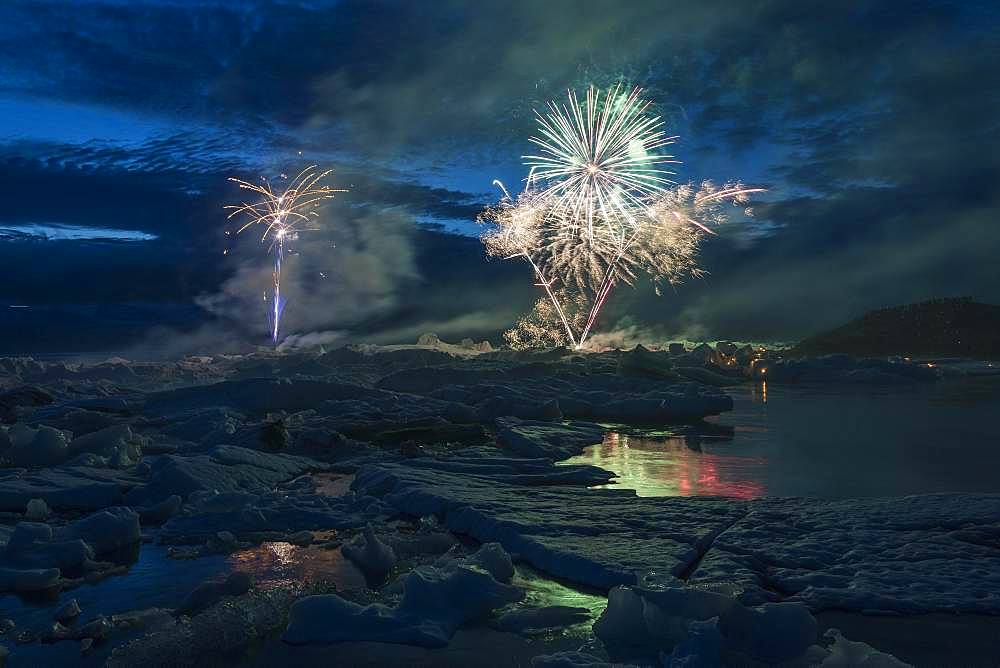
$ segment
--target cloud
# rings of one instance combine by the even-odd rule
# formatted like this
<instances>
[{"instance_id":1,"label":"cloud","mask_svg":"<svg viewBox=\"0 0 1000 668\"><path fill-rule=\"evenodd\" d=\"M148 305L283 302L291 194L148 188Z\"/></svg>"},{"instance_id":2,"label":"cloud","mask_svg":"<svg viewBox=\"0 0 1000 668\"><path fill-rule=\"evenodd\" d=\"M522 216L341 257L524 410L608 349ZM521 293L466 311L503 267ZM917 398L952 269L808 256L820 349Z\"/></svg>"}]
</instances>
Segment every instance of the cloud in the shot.
<instances>
[{"instance_id":1,"label":"cloud","mask_svg":"<svg viewBox=\"0 0 1000 668\"><path fill-rule=\"evenodd\" d=\"M396 308L400 287L419 278L410 239L414 228L409 218L401 212L358 209L354 211L341 207L335 223L320 230L303 232L287 243L282 270L281 288L286 304L282 319L283 331L300 333L345 328ZM247 322L248 331L260 334L268 331L267 316L271 307L263 298L271 299L273 273L271 257L265 253L267 247L257 244L245 244L237 250L242 257L235 274L224 282L218 292L200 296L197 301L207 311L234 322ZM261 317L247 321L247 314L259 313Z\"/></svg>"},{"instance_id":2,"label":"cloud","mask_svg":"<svg viewBox=\"0 0 1000 668\"><path fill-rule=\"evenodd\" d=\"M15 225L0 225L0 239L78 240L122 241L127 242L156 240L156 236L151 234L134 230L99 228L76 225L68 225L56 223L27 223Z\"/></svg>"}]
</instances>

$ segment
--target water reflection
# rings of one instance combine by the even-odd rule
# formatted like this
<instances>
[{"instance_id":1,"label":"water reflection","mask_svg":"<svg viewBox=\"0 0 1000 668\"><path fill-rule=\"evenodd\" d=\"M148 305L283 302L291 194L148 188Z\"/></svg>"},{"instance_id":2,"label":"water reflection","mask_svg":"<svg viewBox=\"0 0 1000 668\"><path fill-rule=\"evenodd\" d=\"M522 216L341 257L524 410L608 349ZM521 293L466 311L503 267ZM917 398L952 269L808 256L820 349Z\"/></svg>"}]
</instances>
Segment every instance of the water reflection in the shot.
<instances>
[{"instance_id":1,"label":"water reflection","mask_svg":"<svg viewBox=\"0 0 1000 668\"><path fill-rule=\"evenodd\" d=\"M759 382L753 382L749 386L750 401L755 404L767 404L767 381L761 381Z\"/></svg>"},{"instance_id":2,"label":"water reflection","mask_svg":"<svg viewBox=\"0 0 1000 668\"><path fill-rule=\"evenodd\" d=\"M364 574L352 563L344 557L339 547L333 549L317 544L306 546L296 546L286 542L264 542L263 544L232 553L227 560L229 567L233 570L243 571L252 574L259 588L274 588L300 583L326 582L335 584L339 591L366 589ZM316 539L319 544L325 539L322 532L315 532Z\"/></svg>"},{"instance_id":3,"label":"water reflection","mask_svg":"<svg viewBox=\"0 0 1000 668\"><path fill-rule=\"evenodd\" d=\"M767 492L761 478L766 463L764 459L705 451L705 446L709 439L695 432L683 435L639 436L613 431L606 434L602 443L587 449L582 455L566 460L565 464L591 464L614 471L618 477L615 484L602 486L634 489L639 496L720 496L748 499L761 497Z\"/></svg>"},{"instance_id":4,"label":"water reflection","mask_svg":"<svg viewBox=\"0 0 1000 668\"><path fill-rule=\"evenodd\" d=\"M996 417L1000 412L1000 376L977 376L901 385L864 385L747 383L725 389L734 398L734 409L691 428L687 435L670 426L667 431L622 437L628 430L616 426L608 439L568 462L594 464L618 473L620 487L635 488L642 495L723 495L747 498L760 495L835 498L950 492L979 493L1000 491L996 470L1000 467L1000 450L997 446Z\"/></svg>"}]
</instances>

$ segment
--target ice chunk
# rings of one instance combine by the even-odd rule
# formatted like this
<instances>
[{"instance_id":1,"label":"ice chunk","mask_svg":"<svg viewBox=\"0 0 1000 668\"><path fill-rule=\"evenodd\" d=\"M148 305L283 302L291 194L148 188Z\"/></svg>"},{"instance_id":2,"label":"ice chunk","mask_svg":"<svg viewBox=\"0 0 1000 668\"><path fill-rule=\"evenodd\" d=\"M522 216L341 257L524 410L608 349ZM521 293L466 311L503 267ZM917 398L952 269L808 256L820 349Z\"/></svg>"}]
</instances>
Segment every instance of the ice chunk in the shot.
<instances>
[{"instance_id":1,"label":"ice chunk","mask_svg":"<svg viewBox=\"0 0 1000 668\"><path fill-rule=\"evenodd\" d=\"M728 645L741 652L770 663L776 663L800 656L817 640L817 622L804 604L793 602L777 603L766 603L758 608L748 608L741 606L734 606L728 615L723 617L721 627Z\"/></svg>"},{"instance_id":2,"label":"ice chunk","mask_svg":"<svg viewBox=\"0 0 1000 668\"><path fill-rule=\"evenodd\" d=\"M35 498L28 501L26 505L25 519L31 522L45 521L48 517L50 512L47 504L43 499Z\"/></svg>"},{"instance_id":3,"label":"ice chunk","mask_svg":"<svg viewBox=\"0 0 1000 668\"><path fill-rule=\"evenodd\" d=\"M568 626L588 621L590 617L590 610L586 608L556 605L537 608L530 608L512 611L501 616L496 623L496 628L505 631L515 633L521 633Z\"/></svg>"},{"instance_id":4,"label":"ice chunk","mask_svg":"<svg viewBox=\"0 0 1000 668\"><path fill-rule=\"evenodd\" d=\"M757 608L744 607L732 598L718 593L690 588L666 588L654 591L619 587L610 592L608 606L592 629L610 651L616 654L651 656L658 652L674 652L682 643L691 642L691 633L708 633L703 642L711 645L713 633L708 626L691 624L712 620L721 636L724 649L768 663L778 663L802 656L816 640L816 621L806 607L799 603L769 603ZM693 652L702 651L692 643L674 657L679 661Z\"/></svg>"},{"instance_id":5,"label":"ice chunk","mask_svg":"<svg viewBox=\"0 0 1000 668\"><path fill-rule=\"evenodd\" d=\"M514 575L514 567L509 554L498 543L494 542L482 545L479 550L468 558L466 562L478 565L488 572L499 582L509 583Z\"/></svg>"},{"instance_id":6,"label":"ice chunk","mask_svg":"<svg viewBox=\"0 0 1000 668\"><path fill-rule=\"evenodd\" d=\"M819 668L914 668L909 664L901 661L889 654L881 652L862 642L852 641L845 638L838 629L829 629L823 636L833 639L833 644L829 647L828 654L819 665Z\"/></svg>"},{"instance_id":7,"label":"ice chunk","mask_svg":"<svg viewBox=\"0 0 1000 668\"><path fill-rule=\"evenodd\" d=\"M723 638L718 628L717 617L710 620L691 622L689 626L689 634L688 638L676 645L673 651L664 663L664 668L721 668L722 664L721 654L723 647Z\"/></svg>"},{"instance_id":8,"label":"ice chunk","mask_svg":"<svg viewBox=\"0 0 1000 668\"><path fill-rule=\"evenodd\" d=\"M69 539L79 538L92 547L95 553L99 555L138 543L141 537L140 532L139 515L127 507L114 507L93 514L66 527L59 532L56 538Z\"/></svg>"},{"instance_id":9,"label":"ice chunk","mask_svg":"<svg viewBox=\"0 0 1000 668\"><path fill-rule=\"evenodd\" d=\"M343 555L357 565L370 579L383 579L389 574L397 560L395 553L391 547L380 541L369 524L365 530L360 541L344 545L342 549Z\"/></svg>"},{"instance_id":10,"label":"ice chunk","mask_svg":"<svg viewBox=\"0 0 1000 668\"><path fill-rule=\"evenodd\" d=\"M58 608L54 616L55 620L62 623L66 623L73 619L77 618L81 613L81 609L76 598L72 598Z\"/></svg>"},{"instance_id":11,"label":"ice chunk","mask_svg":"<svg viewBox=\"0 0 1000 668\"><path fill-rule=\"evenodd\" d=\"M0 567L0 592L31 592L42 591L55 588L59 584L60 570L56 568L44 569L27 569L23 570Z\"/></svg>"},{"instance_id":12,"label":"ice chunk","mask_svg":"<svg viewBox=\"0 0 1000 668\"><path fill-rule=\"evenodd\" d=\"M531 663L532 668L611 668L622 664L612 664L597 657L583 652L573 651L567 651L548 655L540 655L532 658Z\"/></svg>"},{"instance_id":13,"label":"ice chunk","mask_svg":"<svg viewBox=\"0 0 1000 668\"><path fill-rule=\"evenodd\" d=\"M69 443L69 454L74 455L89 453L105 458L112 467L121 468L132 466L141 458L143 448L149 440L134 433L127 424L116 424L79 437Z\"/></svg>"},{"instance_id":14,"label":"ice chunk","mask_svg":"<svg viewBox=\"0 0 1000 668\"><path fill-rule=\"evenodd\" d=\"M460 625L486 615L494 609L521 599L523 593L517 588L498 582L488 573L461 563L454 562L446 567L421 566L408 574L402 580L403 595L399 605L393 608L377 603L364 606L348 601L335 594L304 597L292 606L284 640L292 644L327 643L352 640L411 644L430 647L445 646Z\"/></svg>"},{"instance_id":15,"label":"ice chunk","mask_svg":"<svg viewBox=\"0 0 1000 668\"><path fill-rule=\"evenodd\" d=\"M15 424L6 431L11 444L5 455L12 465L20 467L33 467L50 466L60 463L66 459L69 453L68 444L70 436L69 432L61 431L45 425L41 426L36 429L22 424Z\"/></svg>"}]
</instances>

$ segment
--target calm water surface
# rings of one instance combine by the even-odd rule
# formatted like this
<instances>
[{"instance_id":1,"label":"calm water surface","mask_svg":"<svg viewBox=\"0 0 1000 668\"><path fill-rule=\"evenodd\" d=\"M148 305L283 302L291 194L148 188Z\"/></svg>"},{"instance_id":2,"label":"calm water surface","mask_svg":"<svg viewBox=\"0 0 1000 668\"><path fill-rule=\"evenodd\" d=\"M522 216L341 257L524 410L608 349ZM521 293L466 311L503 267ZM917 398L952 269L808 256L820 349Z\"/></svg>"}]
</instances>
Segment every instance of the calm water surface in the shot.
<instances>
[{"instance_id":1,"label":"calm water surface","mask_svg":"<svg viewBox=\"0 0 1000 668\"><path fill-rule=\"evenodd\" d=\"M810 387L761 383L727 388L734 401L734 411L712 419L702 427L636 434L610 430L603 442L564 463L593 464L618 473L617 486L635 489L640 496L717 495L745 498L772 496L853 497L942 492L1000 492L1000 377L985 377L897 387Z\"/></svg>"}]
</instances>

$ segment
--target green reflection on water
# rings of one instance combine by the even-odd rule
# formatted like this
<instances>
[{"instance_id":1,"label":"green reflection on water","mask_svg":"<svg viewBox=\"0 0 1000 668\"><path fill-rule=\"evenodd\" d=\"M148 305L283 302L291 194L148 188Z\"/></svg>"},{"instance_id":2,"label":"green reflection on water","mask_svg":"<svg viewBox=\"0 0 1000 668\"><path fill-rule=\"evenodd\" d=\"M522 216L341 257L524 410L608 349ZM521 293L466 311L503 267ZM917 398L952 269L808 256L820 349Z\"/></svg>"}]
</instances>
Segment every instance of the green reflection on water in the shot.
<instances>
[{"instance_id":1,"label":"green reflection on water","mask_svg":"<svg viewBox=\"0 0 1000 668\"><path fill-rule=\"evenodd\" d=\"M590 636L592 623L602 614L607 605L607 596L597 591L592 592L562 583L524 564L518 564L512 584L525 592L525 598L510 609L533 608L552 606L563 606L584 608L590 611L589 620L567 627L554 629L542 637L571 636Z\"/></svg>"},{"instance_id":2,"label":"green reflection on water","mask_svg":"<svg viewBox=\"0 0 1000 668\"><path fill-rule=\"evenodd\" d=\"M580 455L561 462L566 465L593 465L612 471L618 476L615 482L598 488L623 488L634 489L638 496L722 496L748 499L762 496L766 493L761 474L766 462L760 458L712 452L698 435L677 435L666 432L638 435L609 430L602 443L588 448Z\"/></svg>"}]
</instances>

